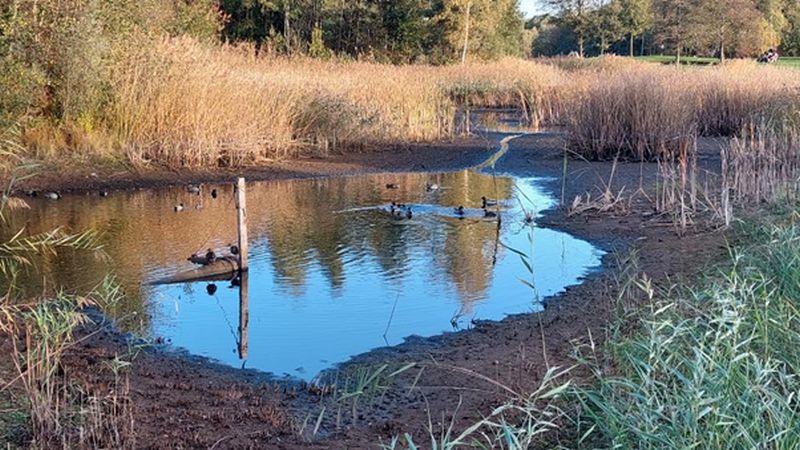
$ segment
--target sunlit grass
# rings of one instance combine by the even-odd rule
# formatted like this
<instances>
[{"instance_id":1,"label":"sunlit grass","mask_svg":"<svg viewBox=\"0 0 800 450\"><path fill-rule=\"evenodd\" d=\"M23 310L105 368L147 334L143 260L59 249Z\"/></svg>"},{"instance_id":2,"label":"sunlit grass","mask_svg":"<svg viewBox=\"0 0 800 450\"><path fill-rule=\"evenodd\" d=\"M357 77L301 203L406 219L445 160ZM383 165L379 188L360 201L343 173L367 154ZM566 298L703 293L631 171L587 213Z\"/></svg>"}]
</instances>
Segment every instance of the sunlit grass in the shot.
<instances>
[{"instance_id":1,"label":"sunlit grass","mask_svg":"<svg viewBox=\"0 0 800 450\"><path fill-rule=\"evenodd\" d=\"M652 300L637 317L639 326L633 334L612 339L608 350L613 362L596 368L597 384L595 388L578 391L577 397L584 406L584 416L596 434L611 447L634 448L797 448L800 444L800 405L796 394L800 391L800 304L800 228L794 225L759 224L745 234L757 243L734 249L729 266L693 288L679 287L658 291L643 278L637 284Z\"/></svg>"}]
</instances>

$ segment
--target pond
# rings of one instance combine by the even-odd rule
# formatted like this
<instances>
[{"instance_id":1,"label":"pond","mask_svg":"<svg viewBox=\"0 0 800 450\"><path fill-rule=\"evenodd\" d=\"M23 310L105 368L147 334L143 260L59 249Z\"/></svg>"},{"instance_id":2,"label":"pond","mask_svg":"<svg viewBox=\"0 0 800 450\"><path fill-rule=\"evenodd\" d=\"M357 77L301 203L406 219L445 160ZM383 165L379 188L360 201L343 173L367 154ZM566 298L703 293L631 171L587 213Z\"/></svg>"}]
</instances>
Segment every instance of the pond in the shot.
<instances>
[{"instance_id":1,"label":"pond","mask_svg":"<svg viewBox=\"0 0 800 450\"><path fill-rule=\"evenodd\" d=\"M198 196L182 186L168 189L116 192L108 196L68 196L60 200L31 199L31 210L15 211L13 229L25 223L31 233L61 226L72 230L95 229L102 233L105 257L67 252L44 262L49 282L80 293L99 283L111 271L125 290L126 298L111 314L137 333L237 367L245 367L305 379L367 350L400 343L409 335L428 336L470 327L473 320L500 319L509 314L536 311L542 298L560 292L600 266L603 252L586 242L559 231L538 227L525 221L555 204L537 179L497 176L467 170L440 174L411 173L249 183L247 187L250 269L243 281L151 285L159 279L193 267L185 258L210 247L223 254L236 239L236 218L232 185L205 185ZM483 217L482 196L498 199L502 222ZM410 204L413 218L397 220L388 210L392 202ZM533 274L527 269L513 248L531 257ZM42 281L28 280L29 289L40 289ZM173 210L180 202L186 206L180 213ZM453 209L464 205L463 218ZM240 285L244 283L246 298L242 299Z\"/></svg>"}]
</instances>

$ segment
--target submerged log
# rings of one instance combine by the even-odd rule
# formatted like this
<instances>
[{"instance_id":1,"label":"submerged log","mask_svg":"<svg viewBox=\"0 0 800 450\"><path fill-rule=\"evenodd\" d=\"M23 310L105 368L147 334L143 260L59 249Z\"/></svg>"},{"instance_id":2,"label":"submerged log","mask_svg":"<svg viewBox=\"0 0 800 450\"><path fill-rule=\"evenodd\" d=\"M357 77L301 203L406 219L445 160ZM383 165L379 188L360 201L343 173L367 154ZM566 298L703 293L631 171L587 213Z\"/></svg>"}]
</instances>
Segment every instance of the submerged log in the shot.
<instances>
[{"instance_id":1,"label":"submerged log","mask_svg":"<svg viewBox=\"0 0 800 450\"><path fill-rule=\"evenodd\" d=\"M192 270L183 271L173 275L156 281L150 284L157 285L184 283L188 282L207 281L229 280L235 277L239 270L238 258L234 256L221 256L211 263L202 266Z\"/></svg>"}]
</instances>

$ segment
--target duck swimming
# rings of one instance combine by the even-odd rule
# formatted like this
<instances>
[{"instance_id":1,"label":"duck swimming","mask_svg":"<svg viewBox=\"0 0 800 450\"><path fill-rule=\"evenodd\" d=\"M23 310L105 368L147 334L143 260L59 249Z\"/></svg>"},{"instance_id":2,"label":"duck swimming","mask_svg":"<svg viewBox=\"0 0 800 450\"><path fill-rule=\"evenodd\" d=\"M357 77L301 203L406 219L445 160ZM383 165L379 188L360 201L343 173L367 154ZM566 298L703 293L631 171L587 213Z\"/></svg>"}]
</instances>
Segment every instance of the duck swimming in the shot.
<instances>
[{"instance_id":1,"label":"duck swimming","mask_svg":"<svg viewBox=\"0 0 800 450\"><path fill-rule=\"evenodd\" d=\"M482 204L482 208L486 208L489 206L495 206L498 204L497 200L491 199L489 199L484 196L482 198L481 196Z\"/></svg>"},{"instance_id":2,"label":"duck swimming","mask_svg":"<svg viewBox=\"0 0 800 450\"><path fill-rule=\"evenodd\" d=\"M180 212L184 210L184 204L182 203L180 203L174 206L174 211L176 212Z\"/></svg>"},{"instance_id":3,"label":"duck swimming","mask_svg":"<svg viewBox=\"0 0 800 450\"><path fill-rule=\"evenodd\" d=\"M440 188L438 184L432 184L428 183L427 185L426 183L426 191L431 192L438 190Z\"/></svg>"},{"instance_id":4,"label":"duck swimming","mask_svg":"<svg viewBox=\"0 0 800 450\"><path fill-rule=\"evenodd\" d=\"M200 186L191 184L187 186L187 192L191 193L192 194L200 194L201 190Z\"/></svg>"},{"instance_id":5,"label":"duck swimming","mask_svg":"<svg viewBox=\"0 0 800 450\"><path fill-rule=\"evenodd\" d=\"M52 200L57 200L61 198L61 196L59 193L55 192L47 192L42 195L45 198Z\"/></svg>"},{"instance_id":6,"label":"duck swimming","mask_svg":"<svg viewBox=\"0 0 800 450\"><path fill-rule=\"evenodd\" d=\"M399 187L399 185L395 183L387 183L386 186L387 189L398 189Z\"/></svg>"},{"instance_id":7,"label":"duck swimming","mask_svg":"<svg viewBox=\"0 0 800 450\"><path fill-rule=\"evenodd\" d=\"M495 212L487 210L484 207L484 217L487 218L494 218L498 217L498 214Z\"/></svg>"},{"instance_id":8,"label":"duck swimming","mask_svg":"<svg viewBox=\"0 0 800 450\"><path fill-rule=\"evenodd\" d=\"M454 213L462 218L465 214L465 209L463 205L461 205L454 209Z\"/></svg>"}]
</instances>

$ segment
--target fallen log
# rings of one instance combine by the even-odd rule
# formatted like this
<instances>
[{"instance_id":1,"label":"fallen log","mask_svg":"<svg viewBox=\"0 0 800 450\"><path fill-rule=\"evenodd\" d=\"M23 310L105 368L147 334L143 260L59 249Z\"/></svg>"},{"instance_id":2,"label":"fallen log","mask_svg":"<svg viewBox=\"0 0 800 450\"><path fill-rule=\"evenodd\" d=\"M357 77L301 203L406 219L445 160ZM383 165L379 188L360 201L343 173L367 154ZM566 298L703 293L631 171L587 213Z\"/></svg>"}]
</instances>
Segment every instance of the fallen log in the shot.
<instances>
[{"instance_id":1,"label":"fallen log","mask_svg":"<svg viewBox=\"0 0 800 450\"><path fill-rule=\"evenodd\" d=\"M223 256L217 258L212 262L204 265L195 269L180 272L171 276L160 279L151 283L153 285L158 285L205 281L210 281L229 280L235 278L239 270L238 258L234 256Z\"/></svg>"}]
</instances>

